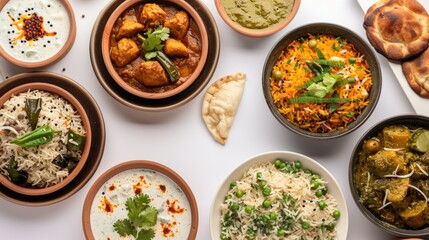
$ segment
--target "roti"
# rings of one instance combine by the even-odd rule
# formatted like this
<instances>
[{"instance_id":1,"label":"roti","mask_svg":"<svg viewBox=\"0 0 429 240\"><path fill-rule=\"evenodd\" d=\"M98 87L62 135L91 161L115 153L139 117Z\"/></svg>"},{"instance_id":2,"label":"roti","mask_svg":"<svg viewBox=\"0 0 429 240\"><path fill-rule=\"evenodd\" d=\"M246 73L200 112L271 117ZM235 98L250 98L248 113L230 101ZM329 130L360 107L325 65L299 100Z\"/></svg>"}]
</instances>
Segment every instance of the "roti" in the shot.
<instances>
[{"instance_id":1,"label":"roti","mask_svg":"<svg viewBox=\"0 0 429 240\"><path fill-rule=\"evenodd\" d=\"M408 61L402 63L402 69L405 76L411 88L420 96L424 98L429 98L429 49L425 51L415 59Z\"/></svg>"},{"instance_id":2,"label":"roti","mask_svg":"<svg viewBox=\"0 0 429 240\"><path fill-rule=\"evenodd\" d=\"M381 54L390 59L397 60L406 60L418 55L426 49L429 43L429 16L425 8L416 0L380 0L370 7L365 15L364 22L364 26L368 39L373 47Z\"/></svg>"},{"instance_id":3,"label":"roti","mask_svg":"<svg viewBox=\"0 0 429 240\"><path fill-rule=\"evenodd\" d=\"M226 143L232 123L240 103L245 84L246 74L238 71L237 73L225 76L219 79L210 86L206 92L203 100L202 109L202 116L206 126L213 137L216 141L222 144Z\"/></svg>"}]
</instances>

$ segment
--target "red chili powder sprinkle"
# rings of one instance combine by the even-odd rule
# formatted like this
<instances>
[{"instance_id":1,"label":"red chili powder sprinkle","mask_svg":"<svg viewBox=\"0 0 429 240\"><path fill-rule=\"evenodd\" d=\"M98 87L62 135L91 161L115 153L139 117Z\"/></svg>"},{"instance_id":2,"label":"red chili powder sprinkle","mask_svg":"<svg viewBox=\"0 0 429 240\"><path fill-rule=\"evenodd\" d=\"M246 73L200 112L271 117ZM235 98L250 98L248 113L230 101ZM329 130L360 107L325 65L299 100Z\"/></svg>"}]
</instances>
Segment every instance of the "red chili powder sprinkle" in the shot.
<instances>
[{"instance_id":1,"label":"red chili powder sprinkle","mask_svg":"<svg viewBox=\"0 0 429 240\"><path fill-rule=\"evenodd\" d=\"M112 191L114 191L116 188L114 184L113 184L109 186L109 190Z\"/></svg>"},{"instance_id":2,"label":"red chili powder sprinkle","mask_svg":"<svg viewBox=\"0 0 429 240\"><path fill-rule=\"evenodd\" d=\"M186 210L185 209L180 207L181 206L176 206L176 203L178 203L178 200L174 200L173 202L170 202L170 200L167 200L166 202L168 206L168 210L171 214L175 214L182 213Z\"/></svg>"},{"instance_id":3,"label":"red chili powder sprinkle","mask_svg":"<svg viewBox=\"0 0 429 240\"><path fill-rule=\"evenodd\" d=\"M173 224L167 224L161 223L162 231L163 235L165 238L169 237L173 237L175 236L173 230Z\"/></svg>"},{"instance_id":4,"label":"red chili powder sprinkle","mask_svg":"<svg viewBox=\"0 0 429 240\"><path fill-rule=\"evenodd\" d=\"M103 196L103 199L101 203L101 208L107 213L113 213L115 206L114 204L110 203L107 197L105 196Z\"/></svg>"},{"instance_id":5,"label":"red chili powder sprinkle","mask_svg":"<svg viewBox=\"0 0 429 240\"><path fill-rule=\"evenodd\" d=\"M165 193L166 191L166 186L164 185L159 185L159 188L162 193Z\"/></svg>"},{"instance_id":6,"label":"red chili powder sprinkle","mask_svg":"<svg viewBox=\"0 0 429 240\"><path fill-rule=\"evenodd\" d=\"M145 176L139 176L139 181L134 185L133 186L133 190L136 196L137 195L138 195L142 193L143 184L146 184L147 183L144 177Z\"/></svg>"}]
</instances>

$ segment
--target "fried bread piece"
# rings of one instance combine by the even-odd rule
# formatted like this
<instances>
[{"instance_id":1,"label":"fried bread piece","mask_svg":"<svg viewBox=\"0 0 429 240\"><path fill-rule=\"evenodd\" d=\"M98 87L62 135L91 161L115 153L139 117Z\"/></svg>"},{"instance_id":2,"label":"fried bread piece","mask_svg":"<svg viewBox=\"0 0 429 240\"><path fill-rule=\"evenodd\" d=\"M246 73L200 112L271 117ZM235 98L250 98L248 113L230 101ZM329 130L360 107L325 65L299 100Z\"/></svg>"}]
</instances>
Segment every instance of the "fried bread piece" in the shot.
<instances>
[{"instance_id":1,"label":"fried bread piece","mask_svg":"<svg viewBox=\"0 0 429 240\"><path fill-rule=\"evenodd\" d=\"M368 39L377 52L392 60L404 60L415 56L422 52L428 47L429 41L429 15L423 6L416 0L380 0L370 7L367 12L364 19L364 26Z\"/></svg>"},{"instance_id":2,"label":"fried bread piece","mask_svg":"<svg viewBox=\"0 0 429 240\"><path fill-rule=\"evenodd\" d=\"M403 62L402 67L403 72L411 88L420 96L424 98L429 98L429 48L416 58L412 60Z\"/></svg>"}]
</instances>

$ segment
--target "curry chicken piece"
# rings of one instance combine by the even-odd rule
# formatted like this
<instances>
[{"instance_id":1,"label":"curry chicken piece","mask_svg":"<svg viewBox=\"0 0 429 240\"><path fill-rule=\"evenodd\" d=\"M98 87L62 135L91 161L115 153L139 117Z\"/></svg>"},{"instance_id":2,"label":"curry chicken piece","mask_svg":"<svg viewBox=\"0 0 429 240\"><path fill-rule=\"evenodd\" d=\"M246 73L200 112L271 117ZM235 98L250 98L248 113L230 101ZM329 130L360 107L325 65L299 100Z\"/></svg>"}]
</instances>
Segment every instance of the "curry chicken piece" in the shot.
<instances>
[{"instance_id":1,"label":"curry chicken piece","mask_svg":"<svg viewBox=\"0 0 429 240\"><path fill-rule=\"evenodd\" d=\"M187 13L183 11L178 11L174 16L174 17L165 21L164 26L170 29L170 34L171 34L173 38L181 40L184 38L188 30L189 26L189 17Z\"/></svg>"},{"instance_id":2,"label":"curry chicken piece","mask_svg":"<svg viewBox=\"0 0 429 240\"><path fill-rule=\"evenodd\" d=\"M408 150L408 142L411 135L410 131L407 127L403 126L389 126L391 127L387 127L382 130L382 139L386 148L402 148L406 150Z\"/></svg>"},{"instance_id":3,"label":"curry chicken piece","mask_svg":"<svg viewBox=\"0 0 429 240\"><path fill-rule=\"evenodd\" d=\"M119 40L125 37L131 37L144 30L144 25L140 24L140 23L133 20L127 19L123 21L122 21L120 26L118 30L118 32L116 36L116 40Z\"/></svg>"},{"instance_id":4,"label":"curry chicken piece","mask_svg":"<svg viewBox=\"0 0 429 240\"><path fill-rule=\"evenodd\" d=\"M166 41L163 49L166 55L167 54L168 56L181 57L188 57L189 55L189 49L180 41L172 38L168 38Z\"/></svg>"},{"instance_id":5,"label":"curry chicken piece","mask_svg":"<svg viewBox=\"0 0 429 240\"><path fill-rule=\"evenodd\" d=\"M148 3L144 5L141 15L141 21L145 27L147 29L157 27L158 25L162 25L165 21L167 16L167 13L157 4L152 3Z\"/></svg>"},{"instance_id":6,"label":"curry chicken piece","mask_svg":"<svg viewBox=\"0 0 429 240\"><path fill-rule=\"evenodd\" d=\"M426 222L426 217L429 213L429 209L428 204L426 201L417 201L419 202L414 202L407 208L398 214L405 220L406 224L412 228L419 228L423 226Z\"/></svg>"},{"instance_id":7,"label":"curry chicken piece","mask_svg":"<svg viewBox=\"0 0 429 240\"><path fill-rule=\"evenodd\" d=\"M111 54L111 58L115 66L119 67L123 67L138 57L140 53L139 47L137 45L134 41L134 40L127 38L123 38L118 42L117 46L112 47Z\"/></svg>"},{"instance_id":8,"label":"curry chicken piece","mask_svg":"<svg viewBox=\"0 0 429 240\"><path fill-rule=\"evenodd\" d=\"M406 203L405 199L406 199L409 186L410 182L410 178L392 178L390 181L388 188L389 191L387 196L387 200L393 204L399 206L403 204L401 203Z\"/></svg>"},{"instance_id":9,"label":"curry chicken piece","mask_svg":"<svg viewBox=\"0 0 429 240\"><path fill-rule=\"evenodd\" d=\"M165 72L163 68L159 62L157 61L145 61L140 64L136 70L134 74L134 78L144 85L150 87L157 87L169 84L169 81Z\"/></svg>"},{"instance_id":10,"label":"curry chicken piece","mask_svg":"<svg viewBox=\"0 0 429 240\"><path fill-rule=\"evenodd\" d=\"M380 177L384 177L384 175L388 175L392 174L396 169L398 174L404 174L409 173L405 163L403 156L398 155L396 151L386 150L380 150L376 154L368 156L368 166L370 171L376 175Z\"/></svg>"}]
</instances>

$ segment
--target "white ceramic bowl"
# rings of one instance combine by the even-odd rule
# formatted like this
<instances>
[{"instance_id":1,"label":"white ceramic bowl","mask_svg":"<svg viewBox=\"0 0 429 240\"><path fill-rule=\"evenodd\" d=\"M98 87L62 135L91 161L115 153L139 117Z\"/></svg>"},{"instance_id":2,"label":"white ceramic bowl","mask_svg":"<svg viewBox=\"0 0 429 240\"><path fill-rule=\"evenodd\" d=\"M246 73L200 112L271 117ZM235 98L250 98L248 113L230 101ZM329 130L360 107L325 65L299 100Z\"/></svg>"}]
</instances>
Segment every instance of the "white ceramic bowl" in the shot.
<instances>
[{"instance_id":1,"label":"white ceramic bowl","mask_svg":"<svg viewBox=\"0 0 429 240\"><path fill-rule=\"evenodd\" d=\"M241 178L245 172L247 172L249 168L258 164L263 163L273 162L277 159L280 159L284 161L300 161L302 164L302 169L310 169L311 171L319 174L323 180L327 181L328 192L335 198L338 204L337 208L341 212L341 216L338 220L336 227L337 231L337 239L347 239L348 227L348 210L344 196L336 180L323 166L312 159L304 155L298 153L286 151L271 151L254 156L246 160L234 169L225 179L219 188L212 203L210 214L210 230L212 239L219 239L221 231L221 214L220 205L224 202L225 196L229 189L230 183Z\"/></svg>"}]
</instances>

